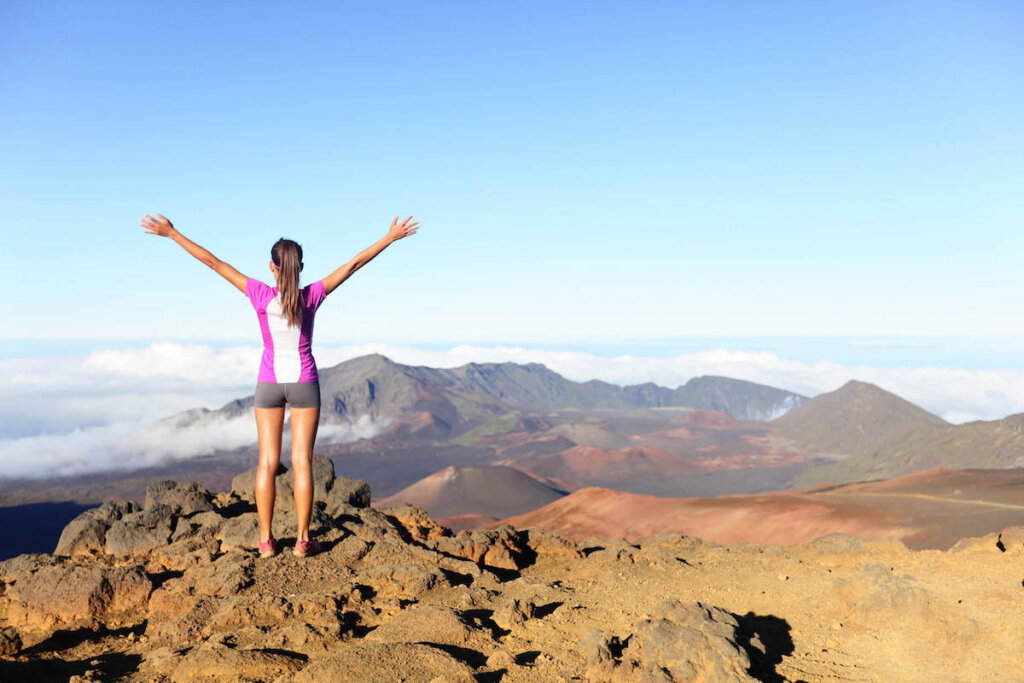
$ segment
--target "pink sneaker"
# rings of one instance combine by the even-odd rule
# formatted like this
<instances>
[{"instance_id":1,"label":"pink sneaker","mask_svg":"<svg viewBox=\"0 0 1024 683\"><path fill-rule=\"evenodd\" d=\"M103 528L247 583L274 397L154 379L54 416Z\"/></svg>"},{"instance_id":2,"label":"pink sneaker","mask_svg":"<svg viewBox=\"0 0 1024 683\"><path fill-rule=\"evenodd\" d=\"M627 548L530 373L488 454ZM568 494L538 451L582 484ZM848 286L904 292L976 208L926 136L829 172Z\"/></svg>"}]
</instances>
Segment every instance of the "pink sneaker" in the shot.
<instances>
[{"instance_id":1,"label":"pink sneaker","mask_svg":"<svg viewBox=\"0 0 1024 683\"><path fill-rule=\"evenodd\" d=\"M277 539L271 536L267 542L259 541L259 553L262 558L267 558L276 555L277 551Z\"/></svg>"},{"instance_id":2,"label":"pink sneaker","mask_svg":"<svg viewBox=\"0 0 1024 683\"><path fill-rule=\"evenodd\" d=\"M320 550L320 545L317 539L311 538L307 540L297 540L293 552L294 556L304 557L318 553Z\"/></svg>"}]
</instances>

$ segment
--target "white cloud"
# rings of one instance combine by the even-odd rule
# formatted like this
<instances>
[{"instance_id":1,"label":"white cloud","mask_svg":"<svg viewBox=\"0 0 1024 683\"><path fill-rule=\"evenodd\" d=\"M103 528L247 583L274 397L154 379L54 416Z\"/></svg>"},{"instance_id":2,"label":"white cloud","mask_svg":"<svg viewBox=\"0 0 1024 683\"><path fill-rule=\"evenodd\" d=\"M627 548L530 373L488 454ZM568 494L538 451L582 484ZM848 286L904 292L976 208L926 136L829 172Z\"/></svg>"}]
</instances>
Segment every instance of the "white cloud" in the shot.
<instances>
[{"instance_id":1,"label":"white cloud","mask_svg":"<svg viewBox=\"0 0 1024 683\"><path fill-rule=\"evenodd\" d=\"M248 346L214 351L207 346L159 343L137 350L98 351L83 358L49 358L9 359L0 361L0 437L15 437L64 433L85 427L103 426L115 422L151 422L180 411L200 406L214 409L234 398L252 393L260 351Z\"/></svg>"},{"instance_id":2,"label":"white cloud","mask_svg":"<svg viewBox=\"0 0 1024 683\"><path fill-rule=\"evenodd\" d=\"M236 384L248 381L255 382L261 350L254 347L241 346L216 350L206 346L162 342L153 344L143 349L109 350L93 352L82 361L81 367L84 372L95 378L104 378L109 381L124 378L149 379L170 379L208 385Z\"/></svg>"},{"instance_id":3,"label":"white cloud","mask_svg":"<svg viewBox=\"0 0 1024 683\"><path fill-rule=\"evenodd\" d=\"M248 414L232 419L212 418L180 429L173 422L164 420L148 424L120 422L102 426L75 430L64 434L47 434L0 441L0 477L46 477L106 471L125 471L182 460L223 450L230 450L256 443L256 429L253 414ZM361 438L370 438L388 425L363 416L354 423L324 425L318 431L317 442L321 444L352 441ZM289 467L290 436L286 428L282 446L282 461Z\"/></svg>"}]
</instances>

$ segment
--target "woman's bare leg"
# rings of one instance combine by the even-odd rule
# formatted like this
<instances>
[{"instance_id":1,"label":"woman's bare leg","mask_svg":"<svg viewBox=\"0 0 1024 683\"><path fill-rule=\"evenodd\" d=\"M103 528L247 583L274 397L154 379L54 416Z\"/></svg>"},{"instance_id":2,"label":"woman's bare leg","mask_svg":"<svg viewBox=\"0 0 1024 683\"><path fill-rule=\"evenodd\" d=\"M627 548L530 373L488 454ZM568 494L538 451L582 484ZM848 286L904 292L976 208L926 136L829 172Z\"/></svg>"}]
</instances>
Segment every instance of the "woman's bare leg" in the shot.
<instances>
[{"instance_id":1,"label":"woman's bare leg","mask_svg":"<svg viewBox=\"0 0 1024 683\"><path fill-rule=\"evenodd\" d=\"M260 533L260 541L267 542L272 534L272 523L276 493L275 476L280 460L284 414L285 408L257 408L255 410L259 447L259 460L254 486Z\"/></svg>"},{"instance_id":2,"label":"woman's bare leg","mask_svg":"<svg viewBox=\"0 0 1024 683\"><path fill-rule=\"evenodd\" d=\"M292 445L292 461L294 496L296 511L298 540L308 540L308 536L313 500L313 487L311 467L311 460L317 431L320 407L306 408L290 407L290 414Z\"/></svg>"}]
</instances>

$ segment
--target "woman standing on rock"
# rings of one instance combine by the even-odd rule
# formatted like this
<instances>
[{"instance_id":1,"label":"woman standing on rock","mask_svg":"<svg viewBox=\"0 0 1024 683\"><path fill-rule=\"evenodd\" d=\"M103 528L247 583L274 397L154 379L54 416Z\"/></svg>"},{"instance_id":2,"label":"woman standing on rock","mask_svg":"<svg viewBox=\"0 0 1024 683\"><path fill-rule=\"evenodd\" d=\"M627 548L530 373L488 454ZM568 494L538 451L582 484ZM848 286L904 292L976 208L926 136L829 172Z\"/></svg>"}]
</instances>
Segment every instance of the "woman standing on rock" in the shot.
<instances>
[{"instance_id":1,"label":"woman standing on rock","mask_svg":"<svg viewBox=\"0 0 1024 683\"><path fill-rule=\"evenodd\" d=\"M272 535L272 520L276 493L275 476L280 458L285 406L289 404L292 439L292 462L297 523L297 537L293 553L299 557L314 554L320 550L319 541L308 537L313 498L311 462L319 418L320 396L316 363L310 351L315 313L326 296L393 242L415 233L418 228L411 215L400 223L396 215L385 236L323 279L300 289L299 273L302 269L302 249L296 242L282 238L273 245L269 267L275 281L275 288L244 275L177 231L168 219L158 213L155 218L148 214L139 221L148 234L168 237L247 295L257 314L264 346L255 395L255 410L259 447L259 461L255 483L255 493L260 531L259 551L263 558L277 553L277 540Z\"/></svg>"}]
</instances>

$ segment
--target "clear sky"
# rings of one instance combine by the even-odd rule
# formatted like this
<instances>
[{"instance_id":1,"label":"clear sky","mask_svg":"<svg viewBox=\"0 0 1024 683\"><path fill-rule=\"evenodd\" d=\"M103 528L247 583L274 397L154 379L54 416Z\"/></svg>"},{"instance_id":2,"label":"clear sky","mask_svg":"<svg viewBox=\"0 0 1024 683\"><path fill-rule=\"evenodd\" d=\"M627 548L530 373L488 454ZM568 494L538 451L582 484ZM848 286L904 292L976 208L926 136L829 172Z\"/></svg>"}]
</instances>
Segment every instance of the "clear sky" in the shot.
<instances>
[{"instance_id":1,"label":"clear sky","mask_svg":"<svg viewBox=\"0 0 1024 683\"><path fill-rule=\"evenodd\" d=\"M283 234L305 245L307 279L321 277L382 235L392 215L417 215L421 233L392 247L335 293L316 320L320 343L541 343L586 346L599 340L712 335L1024 335L1024 284L1019 263L1024 247L1024 5L1016 2L515 2L513 3L9 2L0 4L0 214L5 258L3 339L256 340L256 320L245 298L169 241L143 234L136 221L144 212L163 212L186 234L250 276L268 279L268 246Z\"/></svg>"}]
</instances>

